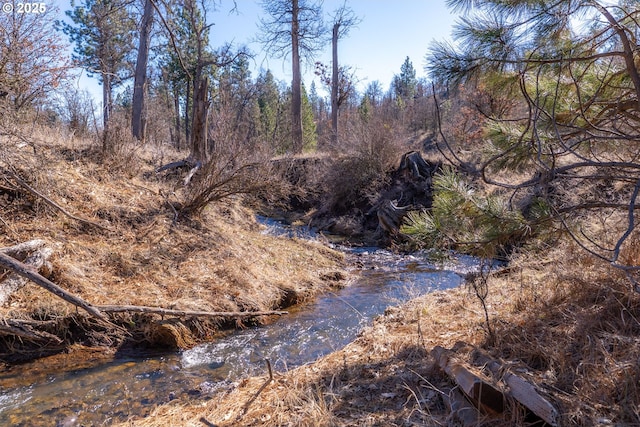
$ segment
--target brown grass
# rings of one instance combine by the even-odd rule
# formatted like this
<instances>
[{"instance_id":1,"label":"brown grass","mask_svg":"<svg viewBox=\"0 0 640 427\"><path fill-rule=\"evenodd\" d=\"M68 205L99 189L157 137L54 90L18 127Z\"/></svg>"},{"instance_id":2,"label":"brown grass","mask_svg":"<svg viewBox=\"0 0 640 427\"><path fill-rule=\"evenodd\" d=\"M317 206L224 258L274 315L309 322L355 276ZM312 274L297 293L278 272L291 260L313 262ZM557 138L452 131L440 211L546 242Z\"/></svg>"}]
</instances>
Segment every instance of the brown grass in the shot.
<instances>
[{"instance_id":1,"label":"brown grass","mask_svg":"<svg viewBox=\"0 0 640 427\"><path fill-rule=\"evenodd\" d=\"M161 406L148 418L123 424L130 426L153 426L166 425L199 426L213 424L219 426L367 426L452 425L442 397L454 386L436 365L429 353L436 344L450 348L460 341L486 349L493 356L504 361L515 372L536 384L539 391L553 402L561 414L562 425L592 425L610 422L619 425L639 425L640 349L640 296L633 292L625 278L607 265L587 256L580 250L568 244L562 248L548 249L543 253L516 255L508 273L490 279L487 303L495 338L488 339L481 306L468 287L438 292L415 299L400 307L389 309L348 346L313 363L284 373L280 373L256 396L268 377L246 379L236 384L233 389L208 401L186 405L178 403ZM481 420L480 426L527 426L522 410L511 403L503 417ZM463 352L459 355L464 361L471 355Z\"/></svg>"},{"instance_id":2,"label":"brown grass","mask_svg":"<svg viewBox=\"0 0 640 427\"><path fill-rule=\"evenodd\" d=\"M139 426L368 426L447 425L449 421L443 398L454 385L435 365L429 353L436 344L451 348L459 341L481 347L531 381L559 408L563 425L640 425L640 296L634 292L624 274L589 256L572 244L560 242L553 247L514 256L508 273L490 278L487 302L494 337L487 336L482 307L467 287L421 296L400 307L390 309L350 345L309 365L276 375L265 387L266 376L246 379L208 401L172 402L157 408L150 417L123 424ZM95 304L116 303L156 305L188 309L232 310L272 308L301 299L328 288L322 274L339 270L340 256L314 243L264 236L249 212L233 201L212 207L196 220L172 223L173 183L154 178L152 168L180 155L158 147L131 148L135 154L122 168L117 157L104 163L95 160L100 152L86 142L38 135L36 128L26 144L17 138L0 139L0 165L12 165L21 176L74 213L117 230L113 234L83 226L29 196L9 202L0 198L0 247L37 237L47 240L55 250L53 280ZM70 318L82 319L73 308L34 286L26 286L0 312L3 318L59 319L54 332L66 335ZM83 344L119 345L118 338L105 335L85 320ZM521 412L511 405L503 418L483 420L482 425L526 425ZM146 325L162 325L139 331L142 336L160 335L184 326L148 321ZM638 246L634 236L624 248L622 259L637 264ZM182 333L185 343L192 336Z\"/></svg>"},{"instance_id":3,"label":"brown grass","mask_svg":"<svg viewBox=\"0 0 640 427\"><path fill-rule=\"evenodd\" d=\"M174 211L170 204L177 201L175 179L161 179L152 172L159 164L185 156L163 147L123 145L116 154L104 159L99 145L94 142L74 139L52 130L33 129L17 138L0 139L0 167L12 169L31 185L75 215L100 224L114 231L109 232L80 223L47 206L39 199L27 194L15 200L0 198L0 248L35 238L45 239L54 250L52 281L96 305L117 304L145 305L190 310L226 311L267 310L287 306L338 284L325 279L341 269L342 256L316 243L263 235L263 227L256 223L252 212L242 207L239 199L231 198L213 205L197 218L181 218L174 223ZM34 285L29 285L14 295L7 306L0 307L1 318L36 318L40 320L55 319L62 330L67 319L76 315L76 309ZM202 340L215 333L217 322L203 322L202 328L191 328L196 340ZM78 336L70 338L89 344L120 343L122 338L104 336L94 340ZM12 338L1 337L3 358L11 359ZM132 319L122 315L114 320L125 325ZM0 182L11 183L11 177L0 173ZM138 331L141 341L150 337L148 331ZM160 319L137 316L148 322Z\"/></svg>"}]
</instances>

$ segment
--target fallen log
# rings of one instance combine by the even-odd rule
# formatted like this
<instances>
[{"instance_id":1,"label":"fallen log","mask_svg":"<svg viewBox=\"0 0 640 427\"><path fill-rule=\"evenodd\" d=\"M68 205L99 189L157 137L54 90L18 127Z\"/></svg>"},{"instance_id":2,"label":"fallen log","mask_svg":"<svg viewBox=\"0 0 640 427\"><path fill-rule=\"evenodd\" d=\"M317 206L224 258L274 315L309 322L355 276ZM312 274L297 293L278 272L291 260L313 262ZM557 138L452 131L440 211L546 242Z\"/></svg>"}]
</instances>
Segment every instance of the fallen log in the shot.
<instances>
[{"instance_id":1,"label":"fallen log","mask_svg":"<svg viewBox=\"0 0 640 427\"><path fill-rule=\"evenodd\" d=\"M502 392L485 380L472 372L466 367L455 359L455 353L440 346L435 346L431 352L441 369L452 379L457 383L463 393L480 409L489 415L496 415L504 412L504 405L505 397Z\"/></svg>"},{"instance_id":2,"label":"fallen log","mask_svg":"<svg viewBox=\"0 0 640 427\"><path fill-rule=\"evenodd\" d=\"M60 344L64 341L56 336L47 332L33 330L29 325L20 325L10 320L8 321L4 321L4 324L0 323L0 335L5 335L16 336L33 341L44 341L53 342L56 344Z\"/></svg>"},{"instance_id":3,"label":"fallen log","mask_svg":"<svg viewBox=\"0 0 640 427\"><path fill-rule=\"evenodd\" d=\"M0 266L13 271L19 275L32 281L41 287L68 302L76 306L81 308L90 314L90 315L106 322L108 321L99 310L81 298L74 295L66 291L57 285L33 270L31 267L9 256L4 253L0 252Z\"/></svg>"},{"instance_id":4,"label":"fallen log","mask_svg":"<svg viewBox=\"0 0 640 427\"><path fill-rule=\"evenodd\" d=\"M46 243L42 240L32 240L10 247L4 248L0 248L0 252L11 256L16 259L21 261L26 265L37 271L41 270L43 267L50 271L51 269L48 259L53 252L51 248L43 247ZM16 292L27 284L28 279L14 272L4 279L0 278L0 305L5 304L11 295Z\"/></svg>"},{"instance_id":5,"label":"fallen log","mask_svg":"<svg viewBox=\"0 0 640 427\"><path fill-rule=\"evenodd\" d=\"M182 159L184 160L175 161L159 167L154 172L158 173L172 169L185 168L185 167L191 169L194 165L194 163L189 159Z\"/></svg>"},{"instance_id":6,"label":"fallen log","mask_svg":"<svg viewBox=\"0 0 640 427\"><path fill-rule=\"evenodd\" d=\"M265 311L243 312L219 312L199 311L183 310L169 309L156 307L129 305L106 305L95 307L104 313L129 312L168 315L180 317L230 317L234 318L247 317L253 317L275 315L284 315L289 313L286 311Z\"/></svg>"},{"instance_id":7,"label":"fallen log","mask_svg":"<svg viewBox=\"0 0 640 427\"><path fill-rule=\"evenodd\" d=\"M559 420L559 415L557 410L549 401L539 394L535 387L531 383L520 377L507 371L503 364L476 348L475 353L475 362L487 369L497 378L499 378L509 387L508 391L511 396L520 403L551 426L558 426Z\"/></svg>"},{"instance_id":8,"label":"fallen log","mask_svg":"<svg viewBox=\"0 0 640 427\"><path fill-rule=\"evenodd\" d=\"M23 242L13 246L0 248L0 252L11 256L17 259L24 259L28 253L35 251L45 246L46 242L40 239L34 239L29 241Z\"/></svg>"}]
</instances>

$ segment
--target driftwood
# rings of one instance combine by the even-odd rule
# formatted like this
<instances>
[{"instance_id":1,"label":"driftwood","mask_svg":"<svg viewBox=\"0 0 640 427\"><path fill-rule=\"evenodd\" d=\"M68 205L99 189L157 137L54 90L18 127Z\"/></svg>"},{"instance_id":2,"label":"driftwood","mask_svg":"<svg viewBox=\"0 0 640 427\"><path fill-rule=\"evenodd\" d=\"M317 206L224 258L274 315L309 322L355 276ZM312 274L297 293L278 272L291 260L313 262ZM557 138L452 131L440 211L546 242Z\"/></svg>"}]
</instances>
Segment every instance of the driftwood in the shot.
<instances>
[{"instance_id":1,"label":"driftwood","mask_svg":"<svg viewBox=\"0 0 640 427\"><path fill-rule=\"evenodd\" d=\"M504 405L505 397L502 392L487 381L472 372L455 358L455 353L440 346L436 346L431 352L440 367L458 384L460 388L478 408L490 415L498 414L504 412Z\"/></svg>"},{"instance_id":2,"label":"driftwood","mask_svg":"<svg viewBox=\"0 0 640 427\"><path fill-rule=\"evenodd\" d=\"M51 267L47 260L53 252L51 248L44 247L46 243L42 240L37 239L26 242L10 247L0 248L0 252L10 256L22 262L36 271L44 269L51 271ZM27 284L28 279L12 271L4 280L0 276L0 305L5 304L10 296Z\"/></svg>"},{"instance_id":3,"label":"driftwood","mask_svg":"<svg viewBox=\"0 0 640 427\"><path fill-rule=\"evenodd\" d=\"M50 292L68 302L86 311L92 316L104 321L108 321L99 310L81 298L71 294L38 273L33 271L31 267L5 254L0 252L0 266L11 270L19 275L28 279Z\"/></svg>"},{"instance_id":4,"label":"driftwood","mask_svg":"<svg viewBox=\"0 0 640 427\"><path fill-rule=\"evenodd\" d=\"M56 344L61 344L63 341L58 337L47 332L33 330L29 324L11 320L0 321L0 335L5 335L16 336L33 341L45 341L52 342Z\"/></svg>"},{"instance_id":5,"label":"driftwood","mask_svg":"<svg viewBox=\"0 0 640 427\"><path fill-rule=\"evenodd\" d=\"M488 355L480 350L475 350L475 363L479 364L490 371L496 378L500 378L509 388L508 392L512 397L551 426L558 426L559 420L559 415L556 409L549 401L539 394L535 387L529 382L518 376L506 371L503 364Z\"/></svg>"},{"instance_id":6,"label":"driftwood","mask_svg":"<svg viewBox=\"0 0 640 427\"><path fill-rule=\"evenodd\" d=\"M503 413L505 397L509 397L525 407L549 425L554 427L559 425L559 414L555 407L537 391L534 385L519 376L507 371L504 365L478 349L474 349L473 354L474 364L480 368L489 372L495 381L506 386L503 393L484 379L470 371L466 365L455 358L455 352L436 345L431 353L441 367L478 408L489 414ZM472 422L471 416L468 422Z\"/></svg>"},{"instance_id":7,"label":"driftwood","mask_svg":"<svg viewBox=\"0 0 640 427\"><path fill-rule=\"evenodd\" d=\"M378 208L377 213L380 228L392 236L397 234L403 218L411 207L410 206L400 207L396 206L396 201L387 200Z\"/></svg>"},{"instance_id":8,"label":"driftwood","mask_svg":"<svg viewBox=\"0 0 640 427\"><path fill-rule=\"evenodd\" d=\"M286 311L265 311L243 312L217 312L201 311L179 310L154 307L130 305L107 305L97 307L100 311L105 313L126 312L132 312L154 314L167 315L181 317L230 317L234 318L247 317L253 317L275 315L283 315L289 313Z\"/></svg>"}]
</instances>

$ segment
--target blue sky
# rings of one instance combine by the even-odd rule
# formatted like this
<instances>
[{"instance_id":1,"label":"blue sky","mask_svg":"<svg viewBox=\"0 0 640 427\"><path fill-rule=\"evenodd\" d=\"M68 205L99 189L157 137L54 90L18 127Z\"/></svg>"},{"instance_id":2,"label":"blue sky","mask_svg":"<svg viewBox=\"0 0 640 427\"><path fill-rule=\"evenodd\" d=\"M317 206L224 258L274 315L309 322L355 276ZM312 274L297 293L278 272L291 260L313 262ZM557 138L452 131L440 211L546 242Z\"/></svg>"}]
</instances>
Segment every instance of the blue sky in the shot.
<instances>
[{"instance_id":1,"label":"blue sky","mask_svg":"<svg viewBox=\"0 0 640 427\"><path fill-rule=\"evenodd\" d=\"M368 83L378 80L384 89L388 88L394 74L398 74L406 56L410 58L419 77L424 77L424 58L431 41L449 39L456 17L450 13L445 4L445 0L348 0L347 4L362 21L357 28L353 28L347 37L339 42L339 59L342 65L349 65L354 69L361 91ZM246 45L256 54L254 62L254 78L260 68L271 69L276 78L289 83L291 78L290 64L280 59L267 58L258 43L253 42L258 31L258 22L263 10L258 0L236 0L237 13L228 13L233 6L232 0L222 0L217 10L208 14L209 22L213 22L210 38L211 44L215 48L230 42L235 46ZM344 0L324 0L324 9L327 15L342 5ZM84 78L79 82L100 97L101 91L97 84L89 79ZM317 59L329 65L331 61L331 46L328 42L326 48ZM55 0L54 4L60 8L62 14L70 8L68 0ZM314 76L310 67L303 77L308 88Z\"/></svg>"}]
</instances>

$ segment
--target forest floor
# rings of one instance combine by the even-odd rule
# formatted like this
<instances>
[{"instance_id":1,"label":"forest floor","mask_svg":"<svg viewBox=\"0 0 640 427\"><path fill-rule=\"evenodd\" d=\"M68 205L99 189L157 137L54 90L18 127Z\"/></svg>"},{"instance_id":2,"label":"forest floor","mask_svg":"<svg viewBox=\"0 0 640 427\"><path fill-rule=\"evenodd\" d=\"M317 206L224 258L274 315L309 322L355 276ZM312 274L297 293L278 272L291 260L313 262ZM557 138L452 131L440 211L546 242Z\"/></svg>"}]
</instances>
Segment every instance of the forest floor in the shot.
<instances>
[{"instance_id":1,"label":"forest floor","mask_svg":"<svg viewBox=\"0 0 640 427\"><path fill-rule=\"evenodd\" d=\"M461 425L465 410L450 410L451 398L458 387L439 366L432 350L438 346L457 349L459 363L481 376L482 367L473 367L472 350L480 348L502 363L504 370L522 377L558 410L561 425L640 425L640 297L623 274L560 238L553 245L515 254L506 270L488 278L487 316L471 285L429 294L387 310L351 344L310 364L284 372L241 380L228 390L208 400L195 398L189 403L174 401L157 407L149 417L129 420L125 426L374 426ZM233 200L208 208L199 220L174 220L175 182L155 175L154 168L180 158L180 154L152 147L123 149L116 158L98 161L100 152L87 142L66 137L35 133L27 141L1 142L0 165L78 217L100 224L104 229L71 218L30 193L19 192L18 198L0 194L0 248L40 237L52 248L50 280L95 305L129 304L202 311L259 311L283 308L347 283L343 256L318 242L270 236L255 221L253 213ZM31 283L13 294L0 309L0 318L43 327L47 333L64 338L60 344L11 335L5 328L0 335L0 356L7 367L15 361L53 353L88 356L78 348L120 348L131 344L182 348L213 337L220 328L236 326L236 320L218 319L183 322L151 314L121 314L110 317L116 331ZM542 425L514 400L507 398L503 414L481 414L468 425L514 426ZM17 186L14 175L5 171L0 180L5 187Z\"/></svg>"}]
</instances>

